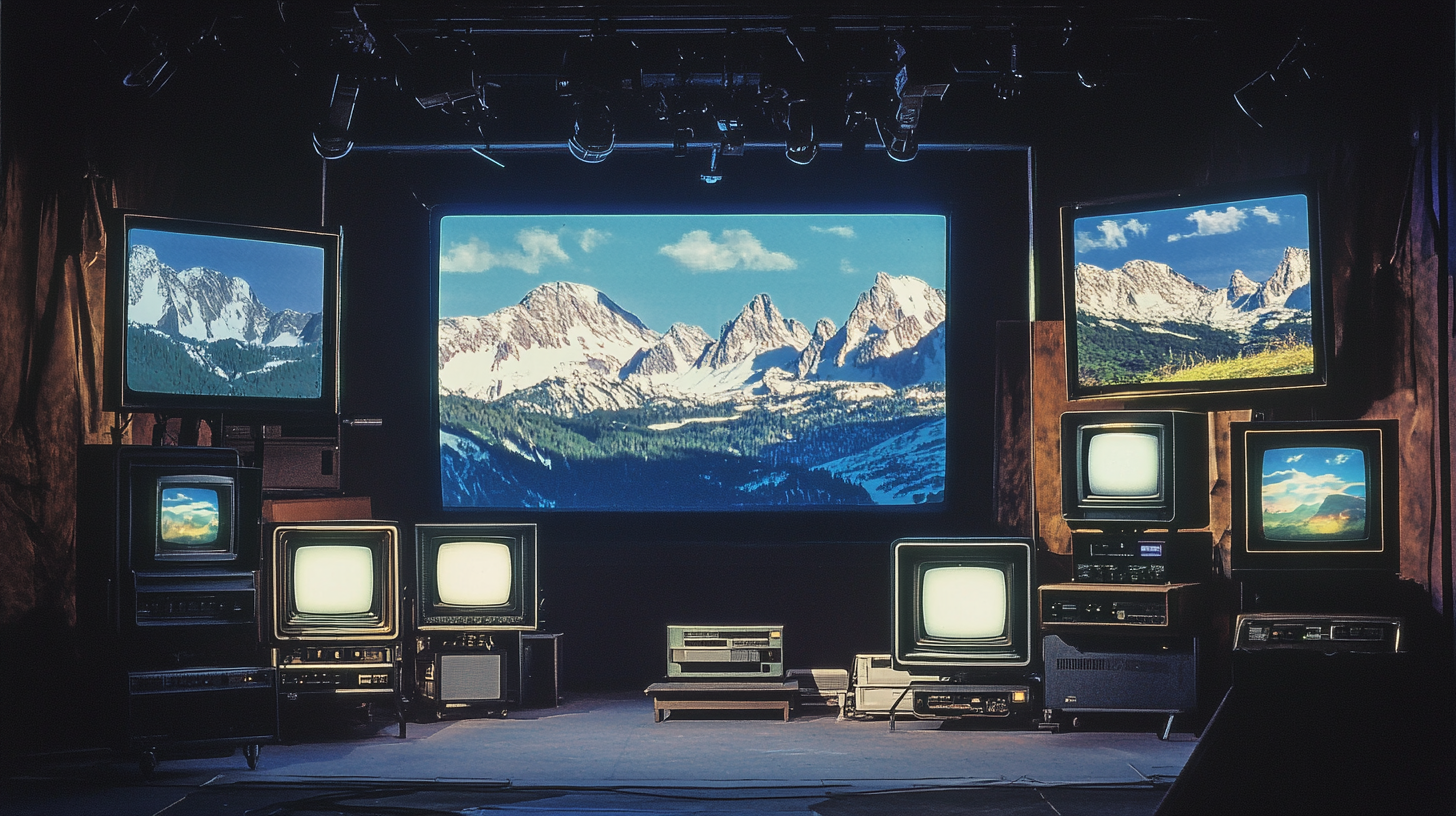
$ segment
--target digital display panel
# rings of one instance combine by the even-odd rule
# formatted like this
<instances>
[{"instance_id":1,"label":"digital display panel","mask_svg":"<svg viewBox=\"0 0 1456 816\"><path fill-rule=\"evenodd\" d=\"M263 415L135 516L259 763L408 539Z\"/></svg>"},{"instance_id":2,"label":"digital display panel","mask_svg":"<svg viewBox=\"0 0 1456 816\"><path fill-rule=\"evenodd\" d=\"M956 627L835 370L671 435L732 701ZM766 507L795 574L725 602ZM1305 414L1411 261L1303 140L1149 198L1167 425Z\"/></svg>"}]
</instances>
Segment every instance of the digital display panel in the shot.
<instances>
[{"instance_id":1,"label":"digital display panel","mask_svg":"<svg viewBox=\"0 0 1456 816\"><path fill-rule=\"evenodd\" d=\"M435 218L438 280L438 415L443 506L662 511L934 505L945 499L946 449L946 343L947 217L933 214L837 215L578 215L556 216L446 214Z\"/></svg>"},{"instance_id":2,"label":"digital display panel","mask_svg":"<svg viewBox=\"0 0 1456 816\"><path fill-rule=\"evenodd\" d=\"M298 613L308 615L351 615L371 612L374 602L374 554L370 547L347 545L312 545L298 547L295 552L292 574L295 609Z\"/></svg>"},{"instance_id":3,"label":"digital display panel","mask_svg":"<svg viewBox=\"0 0 1456 816\"><path fill-rule=\"evenodd\" d=\"M435 570L438 597L441 603L462 606L497 606L510 601L513 576L511 549L507 544L489 541L455 541L442 544L438 549Z\"/></svg>"},{"instance_id":4,"label":"digital display panel","mask_svg":"<svg viewBox=\"0 0 1456 816\"><path fill-rule=\"evenodd\" d=\"M936 567L925 570L921 590L922 616L925 636L937 639L982 639L1002 636L1006 631L1007 609L1006 577L1001 570L984 567Z\"/></svg>"},{"instance_id":5,"label":"digital display panel","mask_svg":"<svg viewBox=\"0 0 1456 816\"><path fill-rule=\"evenodd\" d=\"M1262 531L1265 539L1283 542L1321 542L1364 541L1370 537L1366 508L1366 462L1363 450L1341 447L1276 447L1264 451L1261 474Z\"/></svg>"},{"instance_id":6,"label":"digital display panel","mask_svg":"<svg viewBox=\"0 0 1456 816\"><path fill-rule=\"evenodd\" d=\"M1114 498L1155 497L1160 493L1161 454L1158 437L1152 434L1125 432L1108 432L1093 435L1089 441L1086 459L1087 492L1091 496Z\"/></svg>"}]
</instances>

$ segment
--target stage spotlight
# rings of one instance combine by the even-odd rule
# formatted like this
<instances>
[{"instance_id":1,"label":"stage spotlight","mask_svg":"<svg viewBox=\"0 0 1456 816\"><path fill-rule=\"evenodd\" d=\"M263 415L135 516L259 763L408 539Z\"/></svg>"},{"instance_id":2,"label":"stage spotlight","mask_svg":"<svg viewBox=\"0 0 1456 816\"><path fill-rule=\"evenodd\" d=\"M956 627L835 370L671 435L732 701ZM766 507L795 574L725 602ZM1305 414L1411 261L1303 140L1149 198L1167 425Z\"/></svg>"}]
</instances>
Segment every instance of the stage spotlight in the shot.
<instances>
[{"instance_id":1,"label":"stage spotlight","mask_svg":"<svg viewBox=\"0 0 1456 816\"><path fill-rule=\"evenodd\" d=\"M911 161L918 152L918 144L915 133L926 97L943 98L949 87L948 83L924 85L909 85L907 68L902 67L895 77L895 91L900 103L890 122L877 120L881 141L891 159L901 162Z\"/></svg>"},{"instance_id":2,"label":"stage spotlight","mask_svg":"<svg viewBox=\"0 0 1456 816\"><path fill-rule=\"evenodd\" d=\"M683 127L675 129L673 145L673 154L674 158L685 158L688 154L690 139L694 136L693 128Z\"/></svg>"},{"instance_id":3,"label":"stage spotlight","mask_svg":"<svg viewBox=\"0 0 1456 816\"><path fill-rule=\"evenodd\" d=\"M1008 69L1002 73L994 83L995 96L1002 101L1010 101L1020 96L1022 91L1023 77L1019 67L1018 45L1013 41L1010 46L1010 57Z\"/></svg>"},{"instance_id":4,"label":"stage spotlight","mask_svg":"<svg viewBox=\"0 0 1456 816\"><path fill-rule=\"evenodd\" d=\"M814 135L812 113L806 100L796 100L788 104L787 125L786 156L791 162L800 165L808 165L817 155L819 147Z\"/></svg>"},{"instance_id":5,"label":"stage spotlight","mask_svg":"<svg viewBox=\"0 0 1456 816\"><path fill-rule=\"evenodd\" d=\"M327 160L341 159L352 150L354 143L348 136L360 88L358 79L337 74L328 113L323 124L313 135L313 144L318 155Z\"/></svg>"},{"instance_id":6,"label":"stage spotlight","mask_svg":"<svg viewBox=\"0 0 1456 816\"><path fill-rule=\"evenodd\" d=\"M602 162L615 148L615 128L610 107L603 100L588 98L575 103L576 116L573 135L566 145L574 157L583 162L593 164Z\"/></svg>"},{"instance_id":7,"label":"stage spotlight","mask_svg":"<svg viewBox=\"0 0 1456 816\"><path fill-rule=\"evenodd\" d=\"M1234 92L1234 99L1240 110L1259 127L1263 128L1273 120L1290 111L1295 105L1294 95L1318 77L1310 63L1311 45L1301 37L1297 37L1294 43L1274 69L1263 73Z\"/></svg>"}]
</instances>

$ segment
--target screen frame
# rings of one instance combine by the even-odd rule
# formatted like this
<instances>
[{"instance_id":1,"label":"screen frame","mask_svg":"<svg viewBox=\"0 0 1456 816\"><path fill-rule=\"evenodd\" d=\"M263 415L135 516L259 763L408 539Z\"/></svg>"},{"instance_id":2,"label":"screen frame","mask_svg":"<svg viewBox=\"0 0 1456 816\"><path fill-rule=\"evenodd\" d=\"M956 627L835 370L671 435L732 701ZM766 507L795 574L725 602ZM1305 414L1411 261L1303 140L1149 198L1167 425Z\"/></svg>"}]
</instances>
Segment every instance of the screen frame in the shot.
<instances>
[{"instance_id":1,"label":"screen frame","mask_svg":"<svg viewBox=\"0 0 1456 816\"><path fill-rule=\"evenodd\" d=\"M324 232L185 219L120 210L108 218L107 297L103 367L103 407L109 411L132 412L225 412L231 414L285 415L316 414L337 415L339 392L340 280L342 231ZM127 383L126 360L128 304L127 295L130 230L139 229L270 242L320 248L324 251L322 358L321 394L317 397L297 398L175 394L134 389Z\"/></svg>"},{"instance_id":2,"label":"screen frame","mask_svg":"<svg viewBox=\"0 0 1456 816\"><path fill-rule=\"evenodd\" d=\"M1031 539L1012 537L901 539L892 544L892 665L896 670L922 674L948 675L979 668L1023 668L1031 665L1035 657L1033 630L1034 550ZM1006 636L981 644L939 644L924 636L919 591L926 570L946 566L989 567L1011 572L1007 580L1007 613Z\"/></svg>"},{"instance_id":3,"label":"screen frame","mask_svg":"<svg viewBox=\"0 0 1456 816\"><path fill-rule=\"evenodd\" d=\"M1399 423L1398 419L1302 422L1231 422L1231 528L1230 567L1237 574L1268 570L1315 572L1364 571L1398 574L1400 566ZM1379 549L1288 549L1286 540L1265 539L1262 532L1262 470L1265 451L1284 447L1344 447L1362 450L1366 461L1366 513L1368 537L1379 543ZM1251 549L1251 543L1268 544Z\"/></svg>"},{"instance_id":4,"label":"screen frame","mask_svg":"<svg viewBox=\"0 0 1456 816\"><path fill-rule=\"evenodd\" d=\"M809 205L799 202L774 202L772 207L729 204L714 206L697 203L663 201L655 207L644 205L623 213L621 205L589 204L565 200L550 207L527 207L492 204L439 204L430 208L428 227L432 339L430 346L430 407L436 447L440 433L439 342L440 221L445 217L468 215L549 217L568 215L638 215L649 217L664 215L930 215L944 218L946 226L945 246L946 368L949 372L951 358L962 350L952 351L952 335L956 331L955 300L955 216L953 202L939 200L914 206L898 204L879 206L857 203L841 204L831 207ZM942 490L942 501L934 503L885 505L746 505L735 507L516 507L497 505L445 505L443 475L436 465L436 506L448 515L528 511L549 514L595 514L705 517L717 514L738 515L757 513L775 515L802 513L822 515L828 513L941 515L949 512L947 505L951 503L949 487ZM946 483L950 484L952 471L950 445L951 390L947 376L946 393L947 446Z\"/></svg>"},{"instance_id":5,"label":"screen frame","mask_svg":"<svg viewBox=\"0 0 1456 816\"><path fill-rule=\"evenodd\" d=\"M257 518L261 508L261 472L256 469L213 464L194 466L140 462L129 464L125 473L130 493L130 564L133 571L143 573L214 570L232 573L257 570L259 562ZM195 483L199 478L215 486L230 485L225 507L220 507L220 537L226 529L231 538L230 553L202 553L192 556L158 556L156 539L160 534L160 492L163 479L172 480L171 484Z\"/></svg>"},{"instance_id":6,"label":"screen frame","mask_svg":"<svg viewBox=\"0 0 1456 816\"><path fill-rule=\"evenodd\" d=\"M539 587L537 548L537 525L533 523L415 524L416 550L416 603L415 628L421 631L536 631L538 627ZM439 601L435 580L438 551L443 544L459 541L509 539L513 567L512 596L505 614L494 611L500 607L460 607L446 606Z\"/></svg>"},{"instance_id":7,"label":"screen frame","mask_svg":"<svg viewBox=\"0 0 1456 816\"><path fill-rule=\"evenodd\" d=\"M1293 391L1327 387L1329 383L1329 363L1333 356L1333 329L1330 304L1332 275L1323 262L1321 219L1321 183L1316 177L1306 175L1248 181L1064 205L1061 209L1062 280L1067 398L1069 402L1094 399L1248 394L1251 400L1258 392ZM1306 195L1310 243L1311 336L1314 350L1314 371L1308 374L1170 383L1128 383L1094 386L1081 384L1078 379L1075 233L1074 224L1077 219L1100 216L1127 216L1149 211L1229 203L1235 201L1282 195Z\"/></svg>"},{"instance_id":8,"label":"screen frame","mask_svg":"<svg viewBox=\"0 0 1456 816\"><path fill-rule=\"evenodd\" d=\"M1208 415L1199 411L1067 411L1061 415L1061 459L1062 517L1069 528L1111 530L1142 529L1196 529L1208 525L1210 514L1208 464L1209 460ZM1140 428L1160 427L1163 449L1159 463L1163 496L1155 500L1135 499L1085 501L1081 494L1086 481L1084 429Z\"/></svg>"},{"instance_id":9,"label":"screen frame","mask_svg":"<svg viewBox=\"0 0 1456 816\"><path fill-rule=\"evenodd\" d=\"M272 543L271 582L273 634L278 641L306 642L311 641L368 641L390 640L398 636L402 588L399 578L399 529L394 522L361 521L357 522L302 522L271 525L269 533ZM375 598L370 610L374 620L364 625L346 625L326 619L332 616L322 615L313 620L296 612L293 590L293 555L300 546L335 545L368 546L373 553ZM305 541L297 544L293 538L301 534Z\"/></svg>"}]
</instances>

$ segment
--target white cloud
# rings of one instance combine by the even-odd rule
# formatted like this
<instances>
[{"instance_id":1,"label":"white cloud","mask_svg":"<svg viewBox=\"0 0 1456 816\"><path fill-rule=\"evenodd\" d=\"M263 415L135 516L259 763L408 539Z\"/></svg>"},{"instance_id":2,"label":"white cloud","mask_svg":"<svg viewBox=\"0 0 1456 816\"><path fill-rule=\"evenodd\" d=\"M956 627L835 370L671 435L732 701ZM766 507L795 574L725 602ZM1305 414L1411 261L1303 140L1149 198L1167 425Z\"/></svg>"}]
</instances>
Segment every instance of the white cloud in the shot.
<instances>
[{"instance_id":1,"label":"white cloud","mask_svg":"<svg viewBox=\"0 0 1456 816\"><path fill-rule=\"evenodd\" d=\"M1129 233L1142 236L1147 234L1149 226L1133 218L1120 224L1108 218L1097 225L1096 230L1101 236L1095 238L1091 232L1078 232L1074 243L1076 251L1081 252L1102 248L1113 249L1127 246L1127 237Z\"/></svg>"},{"instance_id":2,"label":"white cloud","mask_svg":"<svg viewBox=\"0 0 1456 816\"><path fill-rule=\"evenodd\" d=\"M453 245L441 255L440 268L442 272L482 272L497 267L515 268L530 274L538 274L545 264L554 262L563 263L569 262L570 258L561 247L559 236L538 227L523 229L515 237L521 251L494 252L487 243L473 236L468 243Z\"/></svg>"},{"instance_id":3,"label":"white cloud","mask_svg":"<svg viewBox=\"0 0 1456 816\"><path fill-rule=\"evenodd\" d=\"M838 226L828 227L810 226L811 231L823 234L830 234L849 239L855 238L856 234L853 228L848 226Z\"/></svg>"},{"instance_id":4,"label":"white cloud","mask_svg":"<svg viewBox=\"0 0 1456 816\"><path fill-rule=\"evenodd\" d=\"M848 258L842 258L839 265L840 271L846 274L856 274L859 270L855 267L854 267Z\"/></svg>"},{"instance_id":5,"label":"white cloud","mask_svg":"<svg viewBox=\"0 0 1456 816\"><path fill-rule=\"evenodd\" d=\"M1296 462L1302 459L1305 454L1296 454L1286 458L1286 463L1291 463Z\"/></svg>"},{"instance_id":6,"label":"white cloud","mask_svg":"<svg viewBox=\"0 0 1456 816\"><path fill-rule=\"evenodd\" d=\"M1326 496L1333 494L1363 495L1363 482L1347 482L1332 474L1311 475L1295 469L1265 474L1262 495L1264 511L1279 513L1289 512L1303 505L1322 503Z\"/></svg>"},{"instance_id":7,"label":"white cloud","mask_svg":"<svg viewBox=\"0 0 1456 816\"><path fill-rule=\"evenodd\" d=\"M1253 208L1252 213L1257 216L1264 218L1270 224L1279 224L1281 220L1280 214L1270 210L1263 205L1259 205Z\"/></svg>"},{"instance_id":8,"label":"white cloud","mask_svg":"<svg viewBox=\"0 0 1456 816\"><path fill-rule=\"evenodd\" d=\"M749 270L783 270L797 268L797 261L784 253L768 250L748 230L725 230L720 234L721 242L715 242L706 230L694 230L684 234L678 243L661 246L658 252L672 258L695 272L713 272L730 270L740 266Z\"/></svg>"},{"instance_id":9,"label":"white cloud","mask_svg":"<svg viewBox=\"0 0 1456 816\"><path fill-rule=\"evenodd\" d=\"M1248 211L1230 205L1226 210L1210 212L1200 209L1187 216L1186 220L1194 223L1197 228L1191 233L1169 235L1167 241L1172 242L1188 238L1230 233L1239 230L1247 219Z\"/></svg>"},{"instance_id":10,"label":"white cloud","mask_svg":"<svg viewBox=\"0 0 1456 816\"><path fill-rule=\"evenodd\" d=\"M580 233L578 240L580 248L585 252L591 252L598 246L608 241L612 236L611 232L599 230L592 228L588 228Z\"/></svg>"},{"instance_id":11,"label":"white cloud","mask_svg":"<svg viewBox=\"0 0 1456 816\"><path fill-rule=\"evenodd\" d=\"M1344 453L1333 456L1332 463L1337 465L1344 464L1352 458L1352 454L1342 454Z\"/></svg>"}]
</instances>

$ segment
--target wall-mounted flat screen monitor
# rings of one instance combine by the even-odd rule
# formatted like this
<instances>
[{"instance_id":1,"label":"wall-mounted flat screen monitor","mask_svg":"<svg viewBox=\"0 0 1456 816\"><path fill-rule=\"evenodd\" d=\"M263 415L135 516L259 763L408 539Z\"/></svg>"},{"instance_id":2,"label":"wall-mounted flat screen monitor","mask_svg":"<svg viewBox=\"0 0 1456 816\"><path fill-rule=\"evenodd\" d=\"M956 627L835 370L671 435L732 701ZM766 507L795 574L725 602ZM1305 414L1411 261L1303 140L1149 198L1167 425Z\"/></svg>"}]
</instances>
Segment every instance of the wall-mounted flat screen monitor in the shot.
<instances>
[{"instance_id":1,"label":"wall-mounted flat screen monitor","mask_svg":"<svg viewBox=\"0 0 1456 816\"><path fill-rule=\"evenodd\" d=\"M1062 503L1064 520L1074 529L1186 529L1203 527L1209 520L1209 439L1206 413L1180 411L1101 411L1093 412L1069 412L1062 414Z\"/></svg>"},{"instance_id":2,"label":"wall-mounted flat screen monitor","mask_svg":"<svg viewBox=\"0 0 1456 816\"><path fill-rule=\"evenodd\" d=\"M701 511L777 508L939 507L946 498L947 375L957 368L946 356L948 216L938 213L505 215L437 208L432 219L438 287L436 376L442 504L446 507Z\"/></svg>"},{"instance_id":3,"label":"wall-mounted flat screen monitor","mask_svg":"<svg viewBox=\"0 0 1456 816\"><path fill-rule=\"evenodd\" d=\"M1395 573L1399 568L1399 483L1398 420L1366 420L1341 422L1278 423L1232 423L1233 512L1231 566L1237 572L1264 570L1369 570Z\"/></svg>"},{"instance_id":4,"label":"wall-mounted flat screen monitor","mask_svg":"<svg viewBox=\"0 0 1456 816\"><path fill-rule=\"evenodd\" d=\"M894 598L893 663L896 669L915 673L947 675L978 668L1023 667L1030 664L1032 646L1031 623L1032 551L1030 541L1021 539L988 538L982 539L902 539L893 545Z\"/></svg>"},{"instance_id":5,"label":"wall-mounted flat screen monitor","mask_svg":"<svg viewBox=\"0 0 1456 816\"><path fill-rule=\"evenodd\" d=\"M390 522L361 521L278 524L272 526L274 634L280 641L389 639L397 635L400 592L398 573L398 527Z\"/></svg>"},{"instance_id":6,"label":"wall-mounted flat screen monitor","mask_svg":"<svg viewBox=\"0 0 1456 816\"><path fill-rule=\"evenodd\" d=\"M537 618L536 524L423 524L415 526L418 609L416 624L419 629L484 630L535 630Z\"/></svg>"},{"instance_id":7,"label":"wall-mounted flat screen monitor","mask_svg":"<svg viewBox=\"0 0 1456 816\"><path fill-rule=\"evenodd\" d=\"M257 470L201 464L189 465L180 463L173 465L131 465L128 476L131 499L131 568L139 572L151 572L207 570L249 571L257 568L257 517L261 499L259 477Z\"/></svg>"},{"instance_id":8,"label":"wall-mounted flat screen monitor","mask_svg":"<svg viewBox=\"0 0 1456 816\"><path fill-rule=\"evenodd\" d=\"M108 266L106 401L115 410L262 411L303 411L333 413L337 410L337 287L340 234L213 223L126 213L115 219Z\"/></svg>"},{"instance_id":9,"label":"wall-mounted flat screen monitor","mask_svg":"<svg viewBox=\"0 0 1456 816\"><path fill-rule=\"evenodd\" d=\"M1070 398L1218 393L1321 386L1326 383L1328 277L1321 265L1316 187L1307 179L1285 179L1232 186L1214 187L1108 203L1069 205L1062 210L1067 378Z\"/></svg>"}]
</instances>

